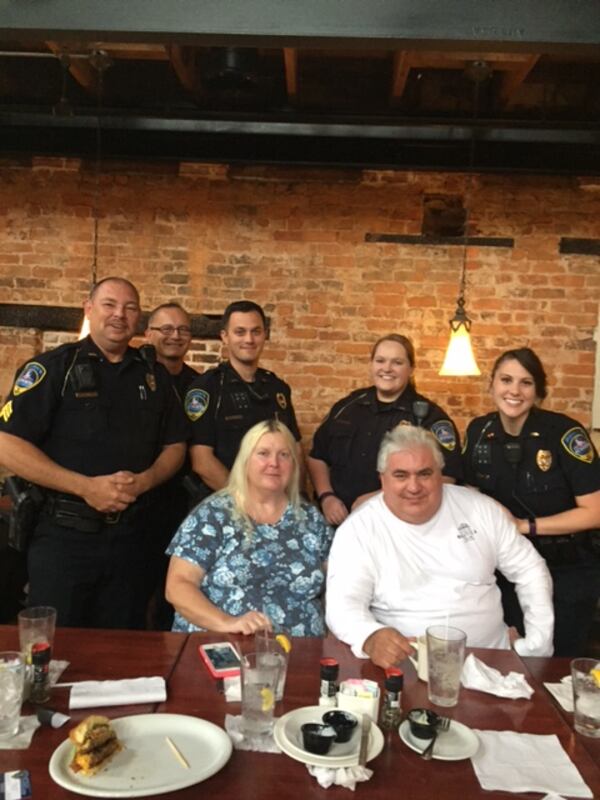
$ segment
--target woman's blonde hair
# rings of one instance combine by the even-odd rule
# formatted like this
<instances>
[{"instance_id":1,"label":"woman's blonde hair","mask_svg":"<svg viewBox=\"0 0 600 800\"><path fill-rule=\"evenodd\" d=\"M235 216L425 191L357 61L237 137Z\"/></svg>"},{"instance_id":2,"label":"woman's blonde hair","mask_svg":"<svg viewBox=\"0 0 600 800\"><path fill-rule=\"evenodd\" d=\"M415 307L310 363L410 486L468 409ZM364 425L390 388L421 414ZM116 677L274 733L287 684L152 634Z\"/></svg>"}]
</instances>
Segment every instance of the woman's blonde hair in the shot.
<instances>
[{"instance_id":1,"label":"woman's blonde hair","mask_svg":"<svg viewBox=\"0 0 600 800\"><path fill-rule=\"evenodd\" d=\"M282 435L289 450L293 466L289 482L285 489L285 493L291 506L296 510L300 510L300 494L299 479L300 469L297 456L296 443L290 431L285 424L274 418L256 424L244 435L227 483L220 493L230 495L233 500L234 512L243 522L246 529L250 532L254 526L246 510L246 505L248 498L248 462L262 437L270 433L277 433Z\"/></svg>"}]
</instances>

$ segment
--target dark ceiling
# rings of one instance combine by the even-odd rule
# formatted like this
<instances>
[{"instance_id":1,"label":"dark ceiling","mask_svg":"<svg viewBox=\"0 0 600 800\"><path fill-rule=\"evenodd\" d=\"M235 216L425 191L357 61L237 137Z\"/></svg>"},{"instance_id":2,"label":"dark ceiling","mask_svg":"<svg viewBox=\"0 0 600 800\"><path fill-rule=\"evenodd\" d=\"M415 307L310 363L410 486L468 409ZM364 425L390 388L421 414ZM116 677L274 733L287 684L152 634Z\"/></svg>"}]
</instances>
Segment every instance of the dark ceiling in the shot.
<instances>
[{"instance_id":1,"label":"dark ceiling","mask_svg":"<svg viewBox=\"0 0 600 800\"><path fill-rule=\"evenodd\" d=\"M15 3L0 5L0 117L3 155L51 154L93 156L101 145L103 157L329 165L424 169L465 169L600 174L600 12L597 0L535 3L467 1L453 3L328 0L290 3L286 0L195 2L104 2L100 11L82 0L47 0L41 3Z\"/></svg>"}]
</instances>

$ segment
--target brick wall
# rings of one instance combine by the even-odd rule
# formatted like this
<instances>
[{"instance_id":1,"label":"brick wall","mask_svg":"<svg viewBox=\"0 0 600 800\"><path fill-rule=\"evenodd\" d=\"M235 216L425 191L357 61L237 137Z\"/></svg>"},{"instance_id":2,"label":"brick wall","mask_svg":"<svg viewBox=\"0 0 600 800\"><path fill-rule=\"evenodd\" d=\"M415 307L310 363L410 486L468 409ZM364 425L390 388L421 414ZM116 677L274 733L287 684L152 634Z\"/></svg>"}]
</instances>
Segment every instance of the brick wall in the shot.
<instances>
[{"instance_id":1,"label":"brick wall","mask_svg":"<svg viewBox=\"0 0 600 800\"><path fill-rule=\"evenodd\" d=\"M420 233L424 194L465 194L466 178L461 174L334 171L210 165L104 164L99 181L89 164L67 159L35 159L27 163L0 162L0 302L79 306L89 288L93 248L93 208L96 197L99 209L98 278L115 273L129 278L140 288L145 309L174 298L194 313L220 313L229 301L243 297L261 302L272 319L272 337L265 351L264 365L281 374L292 386L300 423L306 439L331 404L348 391L367 382L367 354L376 337L394 330L409 335L416 344L418 360L416 378L418 388L447 408L462 431L469 418L488 410L488 371L495 357L505 348L527 344L535 348L545 363L551 380L547 408L569 412L589 424L592 393L600 268L598 257L560 256L558 250L560 236L600 238L600 194L574 177L476 176L470 191L470 235L515 237L515 249L470 248L468 260L467 310L473 319L473 340L483 377L458 379L437 377L447 340L447 321L454 312L462 258L461 248L364 243L365 233ZM66 336L0 327L0 395L6 395L16 366L35 351L64 340ZM216 361L220 351L218 342L194 342L189 360L199 369Z\"/></svg>"}]
</instances>

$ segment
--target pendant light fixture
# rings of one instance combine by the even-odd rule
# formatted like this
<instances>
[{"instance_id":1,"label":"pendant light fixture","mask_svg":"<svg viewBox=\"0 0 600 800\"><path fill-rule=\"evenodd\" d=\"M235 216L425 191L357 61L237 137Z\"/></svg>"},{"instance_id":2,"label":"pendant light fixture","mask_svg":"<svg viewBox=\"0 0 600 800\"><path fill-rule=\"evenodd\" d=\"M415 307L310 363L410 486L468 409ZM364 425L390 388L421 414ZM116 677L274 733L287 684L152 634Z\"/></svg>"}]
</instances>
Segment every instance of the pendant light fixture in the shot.
<instances>
[{"instance_id":1,"label":"pendant light fixture","mask_svg":"<svg viewBox=\"0 0 600 800\"><path fill-rule=\"evenodd\" d=\"M467 77L473 82L473 126L470 145L469 174L465 196L465 216L463 232L462 264L457 305L453 318L449 321L450 327L450 338L443 363L439 372L439 376L477 376L481 374L476 361L471 342L470 332L472 323L465 309L466 276L468 253L468 234L469 212L472 193L475 149L475 124L478 113L479 90L482 82L490 77L491 71L488 64L484 61L473 61L466 70Z\"/></svg>"}]
</instances>

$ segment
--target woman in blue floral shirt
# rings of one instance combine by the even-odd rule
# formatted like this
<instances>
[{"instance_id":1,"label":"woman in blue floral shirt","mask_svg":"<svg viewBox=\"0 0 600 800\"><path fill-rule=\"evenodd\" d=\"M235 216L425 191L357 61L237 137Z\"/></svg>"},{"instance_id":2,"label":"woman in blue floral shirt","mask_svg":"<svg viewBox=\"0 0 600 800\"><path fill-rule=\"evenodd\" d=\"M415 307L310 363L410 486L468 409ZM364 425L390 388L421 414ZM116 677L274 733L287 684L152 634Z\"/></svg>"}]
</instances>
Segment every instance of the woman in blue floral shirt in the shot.
<instances>
[{"instance_id":1,"label":"woman in blue floral shirt","mask_svg":"<svg viewBox=\"0 0 600 800\"><path fill-rule=\"evenodd\" d=\"M255 424L243 438L226 487L208 498L193 510L179 528L167 550L171 558L165 594L176 610L173 631L209 630L217 632L250 634L267 627L283 628L294 636L320 636L325 634L321 596L324 582L324 568L334 532L316 508L301 500L299 490L299 467L294 439L285 425L276 419Z\"/></svg>"}]
</instances>

